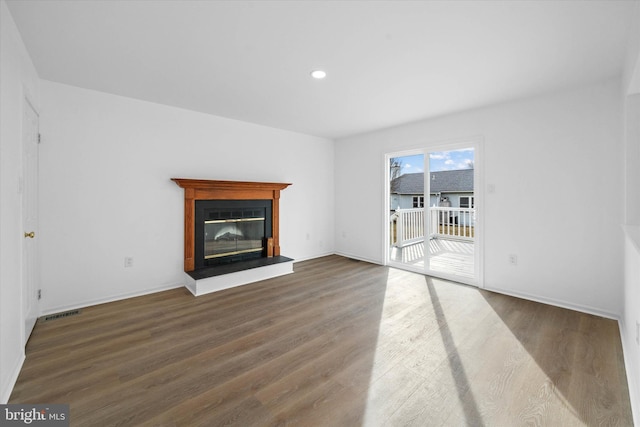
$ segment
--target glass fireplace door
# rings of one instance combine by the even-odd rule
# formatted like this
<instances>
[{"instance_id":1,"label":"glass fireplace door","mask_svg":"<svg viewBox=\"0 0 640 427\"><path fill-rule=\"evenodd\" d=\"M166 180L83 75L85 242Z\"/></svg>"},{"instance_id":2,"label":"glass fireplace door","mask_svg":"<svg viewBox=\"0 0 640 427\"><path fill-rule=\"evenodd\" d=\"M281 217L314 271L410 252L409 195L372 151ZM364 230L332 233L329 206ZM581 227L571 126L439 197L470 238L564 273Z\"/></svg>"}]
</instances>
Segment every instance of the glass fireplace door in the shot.
<instances>
[{"instance_id":1,"label":"glass fireplace door","mask_svg":"<svg viewBox=\"0 0 640 427\"><path fill-rule=\"evenodd\" d=\"M240 218L209 220L205 221L204 232L204 258L209 259L235 255L246 254L263 251L265 223L265 217L254 217L250 218Z\"/></svg>"}]
</instances>

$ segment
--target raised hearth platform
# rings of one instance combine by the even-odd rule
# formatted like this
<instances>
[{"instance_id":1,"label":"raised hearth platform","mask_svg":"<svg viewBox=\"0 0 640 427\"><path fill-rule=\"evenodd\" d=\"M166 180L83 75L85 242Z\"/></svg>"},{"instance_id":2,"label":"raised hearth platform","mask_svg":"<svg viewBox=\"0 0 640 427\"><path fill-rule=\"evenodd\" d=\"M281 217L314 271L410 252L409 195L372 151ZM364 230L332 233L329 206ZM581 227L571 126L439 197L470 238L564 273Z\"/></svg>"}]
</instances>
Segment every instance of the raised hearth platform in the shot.
<instances>
[{"instance_id":1,"label":"raised hearth platform","mask_svg":"<svg viewBox=\"0 0 640 427\"><path fill-rule=\"evenodd\" d=\"M262 258L205 268L187 272L188 277L186 286L193 295L198 296L271 278L293 273L293 259L283 256L275 256Z\"/></svg>"}]
</instances>

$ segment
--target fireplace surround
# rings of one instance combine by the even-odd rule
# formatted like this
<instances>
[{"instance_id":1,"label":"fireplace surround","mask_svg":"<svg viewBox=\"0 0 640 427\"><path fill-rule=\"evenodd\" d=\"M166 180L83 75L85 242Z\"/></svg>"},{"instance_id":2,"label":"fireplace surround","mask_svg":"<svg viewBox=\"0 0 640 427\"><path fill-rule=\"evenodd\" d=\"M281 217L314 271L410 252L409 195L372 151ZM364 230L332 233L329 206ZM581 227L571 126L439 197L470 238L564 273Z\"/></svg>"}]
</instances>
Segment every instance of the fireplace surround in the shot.
<instances>
[{"instance_id":1,"label":"fireplace surround","mask_svg":"<svg viewBox=\"0 0 640 427\"><path fill-rule=\"evenodd\" d=\"M189 276L188 288L196 295L210 292L292 272L292 259L280 255L279 224L279 207L280 191L292 184L285 183L209 180L177 178L171 178L177 185L184 189L184 270Z\"/></svg>"}]
</instances>

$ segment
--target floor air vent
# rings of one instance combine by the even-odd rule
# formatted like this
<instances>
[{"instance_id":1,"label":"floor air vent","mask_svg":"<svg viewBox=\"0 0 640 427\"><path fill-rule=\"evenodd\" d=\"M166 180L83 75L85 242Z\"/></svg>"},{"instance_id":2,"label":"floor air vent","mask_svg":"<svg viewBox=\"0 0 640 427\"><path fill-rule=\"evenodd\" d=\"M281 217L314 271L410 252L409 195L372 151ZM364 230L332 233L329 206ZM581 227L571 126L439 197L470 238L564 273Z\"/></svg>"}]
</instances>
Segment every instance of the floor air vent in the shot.
<instances>
[{"instance_id":1,"label":"floor air vent","mask_svg":"<svg viewBox=\"0 0 640 427\"><path fill-rule=\"evenodd\" d=\"M62 318L64 318L80 314L81 310L77 309L78 310L72 310L64 312L43 316L41 319L42 322L45 322Z\"/></svg>"}]
</instances>

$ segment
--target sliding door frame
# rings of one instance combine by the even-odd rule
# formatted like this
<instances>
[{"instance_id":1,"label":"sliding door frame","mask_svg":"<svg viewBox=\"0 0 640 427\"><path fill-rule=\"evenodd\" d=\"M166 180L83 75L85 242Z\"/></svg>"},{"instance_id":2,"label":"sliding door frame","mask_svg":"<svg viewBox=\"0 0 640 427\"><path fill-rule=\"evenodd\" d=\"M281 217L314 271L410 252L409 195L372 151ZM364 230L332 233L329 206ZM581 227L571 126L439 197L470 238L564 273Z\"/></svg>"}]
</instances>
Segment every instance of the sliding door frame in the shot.
<instances>
[{"instance_id":1,"label":"sliding door frame","mask_svg":"<svg viewBox=\"0 0 640 427\"><path fill-rule=\"evenodd\" d=\"M484 182L484 141L481 136L436 142L419 147L392 151L384 154L384 193L383 201L384 205L383 226L384 233L383 248L383 264L399 268L474 286L484 289L484 233L485 229L484 222L485 205ZM389 243L390 239L390 173L389 166L391 158L420 154L424 154L424 187L425 209L429 209L430 191L430 182L429 153L436 152L460 150L466 148L474 148L474 198L476 213L474 251L474 279L469 279L454 275L431 270L428 261L429 240L425 239L424 245L425 256L424 267L420 268L399 262L395 262L390 259ZM425 230L429 229L429 222L428 215L425 215Z\"/></svg>"}]
</instances>

